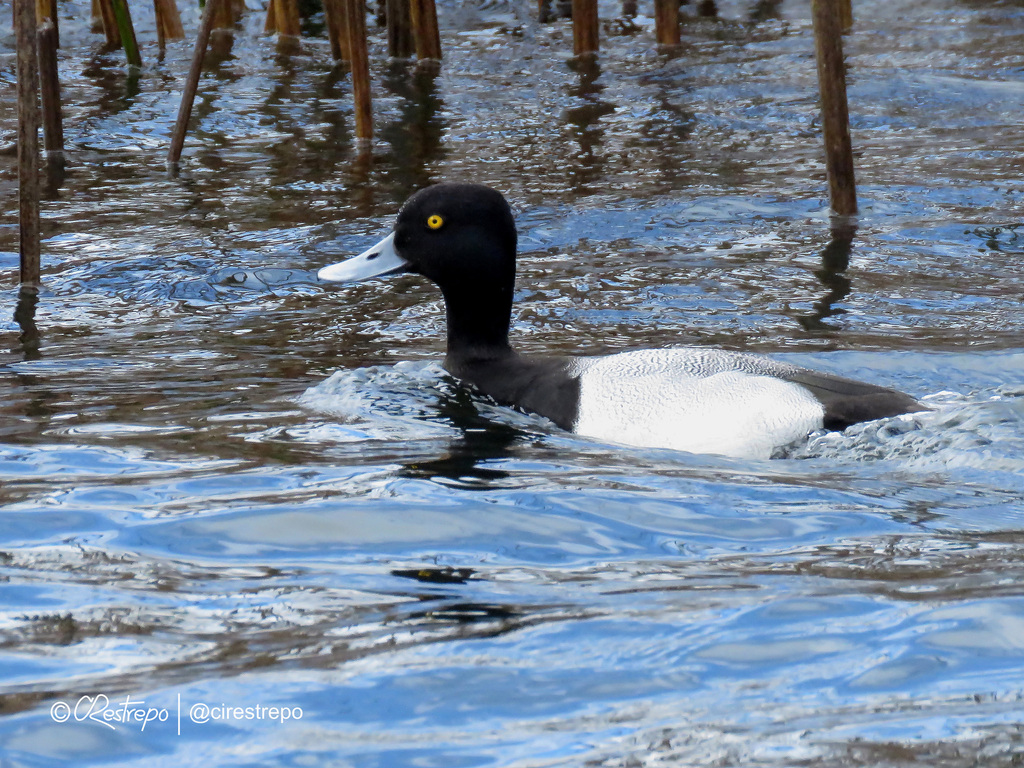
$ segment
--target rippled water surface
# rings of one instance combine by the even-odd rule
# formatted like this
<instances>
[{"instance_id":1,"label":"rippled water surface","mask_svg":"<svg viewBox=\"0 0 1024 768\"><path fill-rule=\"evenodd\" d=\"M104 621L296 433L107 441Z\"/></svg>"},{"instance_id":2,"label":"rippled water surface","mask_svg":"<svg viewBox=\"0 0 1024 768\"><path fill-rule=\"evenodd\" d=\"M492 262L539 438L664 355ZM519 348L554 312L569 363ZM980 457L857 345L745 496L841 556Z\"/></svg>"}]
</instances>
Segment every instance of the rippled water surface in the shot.
<instances>
[{"instance_id":1,"label":"rippled water surface","mask_svg":"<svg viewBox=\"0 0 1024 768\"><path fill-rule=\"evenodd\" d=\"M43 207L45 290L15 313L17 174L10 151L0 156L0 303L0 766L726 766L1014 766L1024 760L1024 13L1020 1L856 2L856 25L846 41L861 210L853 240L829 229L807 4L722 0L715 20L686 7L682 46L656 51L650 17L621 21L617 4L603 4L602 55L595 66L571 61L568 23L537 24L532 4L441 2L445 62L437 73L386 59L380 31L371 27L376 138L369 153L354 144L348 73L332 67L320 16L309 20L300 51L277 49L255 4L209 58L179 175L163 164L191 46L176 42L158 59L151 7L133 3L145 65L132 73L88 31L86 2L61 3L68 170L52 182ZM909 391L934 410L813 437L766 462L607 445L561 432L542 419L497 407L465 391L439 367L444 318L436 289L411 276L349 287L317 283L316 269L376 242L410 191L449 177L487 182L507 193L518 215L521 251L514 334L521 349L538 355L698 343L752 351ZM0 27L0 140L15 135L13 36ZM199 10L183 12L191 37Z\"/></svg>"}]
</instances>

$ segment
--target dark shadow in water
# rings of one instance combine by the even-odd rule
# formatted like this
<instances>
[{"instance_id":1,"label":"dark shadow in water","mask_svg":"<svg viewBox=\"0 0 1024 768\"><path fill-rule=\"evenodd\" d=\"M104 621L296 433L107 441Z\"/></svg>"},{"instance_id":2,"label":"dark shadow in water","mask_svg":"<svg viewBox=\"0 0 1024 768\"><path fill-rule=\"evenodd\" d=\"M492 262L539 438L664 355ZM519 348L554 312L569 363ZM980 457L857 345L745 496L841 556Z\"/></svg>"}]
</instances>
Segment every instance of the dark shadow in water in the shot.
<instances>
[{"instance_id":1,"label":"dark shadow in water","mask_svg":"<svg viewBox=\"0 0 1024 768\"><path fill-rule=\"evenodd\" d=\"M203 70L216 73L217 79L232 82L242 79L232 68L225 65L237 58L233 53L235 37L232 29L213 29L211 33L209 45L203 60Z\"/></svg>"},{"instance_id":2,"label":"dark shadow in water","mask_svg":"<svg viewBox=\"0 0 1024 768\"><path fill-rule=\"evenodd\" d=\"M372 173L374 166L372 147L369 142L355 141L355 154L350 165L348 174L350 190L347 206L358 216L371 217L376 209L377 186L372 178Z\"/></svg>"},{"instance_id":3,"label":"dark shadow in water","mask_svg":"<svg viewBox=\"0 0 1024 768\"><path fill-rule=\"evenodd\" d=\"M1024 222L999 226L977 227L969 232L984 241L986 247L991 250L1009 253L1024 253Z\"/></svg>"},{"instance_id":4,"label":"dark shadow in water","mask_svg":"<svg viewBox=\"0 0 1024 768\"><path fill-rule=\"evenodd\" d=\"M457 587L442 594L435 590L413 595L426 604L422 609L410 611L389 621L387 626L393 633L396 626L403 626L410 630L409 636L423 643L418 629L425 629L441 635L435 638L447 640L499 637L542 624L583 619L587 617L588 611L584 608L566 605L519 605L508 603L470 601L461 595Z\"/></svg>"},{"instance_id":5,"label":"dark shadow in water","mask_svg":"<svg viewBox=\"0 0 1024 768\"><path fill-rule=\"evenodd\" d=\"M604 159L602 149L605 129L601 121L604 116L614 113L616 105L598 98L606 87L598 82L601 75L601 67L596 57L586 56L570 60L569 65L578 75L578 81L567 89L568 95L581 103L566 110L565 118L570 128L570 135L580 146L575 162L569 164L569 187L576 192L587 192L590 185L601 182L604 177Z\"/></svg>"},{"instance_id":6,"label":"dark shadow in water","mask_svg":"<svg viewBox=\"0 0 1024 768\"><path fill-rule=\"evenodd\" d=\"M59 192L65 181L67 175L66 170L66 158L64 152L60 151L44 153L43 162L45 167L43 193L45 200L57 200L60 196Z\"/></svg>"},{"instance_id":7,"label":"dark shadow in water","mask_svg":"<svg viewBox=\"0 0 1024 768\"><path fill-rule=\"evenodd\" d=\"M327 36L327 30L326 17L321 0L299 0L301 38L322 38Z\"/></svg>"},{"instance_id":8,"label":"dark shadow in water","mask_svg":"<svg viewBox=\"0 0 1024 768\"><path fill-rule=\"evenodd\" d=\"M14 318L20 329L19 341L25 361L37 360L41 358L40 347L40 335L35 320L35 315L38 302L38 293L36 289L27 287L22 287L19 292L18 302L15 309Z\"/></svg>"},{"instance_id":9,"label":"dark shadow in water","mask_svg":"<svg viewBox=\"0 0 1024 768\"><path fill-rule=\"evenodd\" d=\"M718 9L715 0L698 0L696 7L697 15L702 18L716 18L718 15Z\"/></svg>"},{"instance_id":10,"label":"dark shadow in water","mask_svg":"<svg viewBox=\"0 0 1024 768\"><path fill-rule=\"evenodd\" d=\"M559 19L570 19L572 16L572 4L571 0L538 0L538 22L541 23L553 22ZM624 0L623 5L625 9L626 3L632 1L634 10L632 15L636 15L635 4L635 0Z\"/></svg>"},{"instance_id":11,"label":"dark shadow in water","mask_svg":"<svg viewBox=\"0 0 1024 768\"><path fill-rule=\"evenodd\" d=\"M484 603L462 602L455 602L443 606L410 613L409 619L429 619L433 621L460 624L473 624L477 623L519 621L513 626L499 625L494 628L494 635L499 635L525 626L524 620L528 615L521 607L517 606ZM427 599L438 600L438 595L429 595Z\"/></svg>"},{"instance_id":12,"label":"dark shadow in water","mask_svg":"<svg viewBox=\"0 0 1024 768\"><path fill-rule=\"evenodd\" d=\"M507 424L496 422L479 413L472 395L465 387L457 385L453 393L441 395L438 405L439 414L462 431L461 437L451 442L446 453L439 458L404 465L398 474L403 477L429 479L466 490L490 490L494 482L506 479L510 476L508 472L485 465L514 455L513 445L528 437L527 433Z\"/></svg>"},{"instance_id":13,"label":"dark shadow in water","mask_svg":"<svg viewBox=\"0 0 1024 768\"><path fill-rule=\"evenodd\" d=\"M678 188L686 186L693 175L694 148L691 138L698 123L695 111L686 100L686 87L680 87L676 77L665 75L672 70L667 68L662 72L641 79L641 83L654 89L658 107L634 126L636 143L658 149L650 163L659 170L659 177L667 188ZM666 61L678 57L682 49L678 46L662 48L658 56Z\"/></svg>"},{"instance_id":14,"label":"dark shadow in water","mask_svg":"<svg viewBox=\"0 0 1024 768\"><path fill-rule=\"evenodd\" d=\"M207 50L204 59L204 68L220 67L225 62L233 58L232 54L235 41L234 29L215 28L211 32Z\"/></svg>"},{"instance_id":15,"label":"dark shadow in water","mask_svg":"<svg viewBox=\"0 0 1024 768\"><path fill-rule=\"evenodd\" d=\"M269 119L273 131L284 137L268 148L271 159L269 171L274 187L283 186L293 182L298 178L306 178L304 170L313 170L317 164L311 162L306 151L306 130L296 119L296 102L301 98L296 92L296 85L303 63L293 59L288 46L289 38L282 38L282 43L278 46L274 60L277 71L260 112ZM300 170L304 160L307 168Z\"/></svg>"},{"instance_id":16,"label":"dark shadow in water","mask_svg":"<svg viewBox=\"0 0 1024 768\"><path fill-rule=\"evenodd\" d=\"M392 570L391 574L398 577L412 579L422 583L435 584L464 584L474 575L474 570L470 568L436 567L425 567L416 569L400 569Z\"/></svg>"},{"instance_id":17,"label":"dark shadow in water","mask_svg":"<svg viewBox=\"0 0 1024 768\"><path fill-rule=\"evenodd\" d=\"M86 66L82 71L82 76L94 84L99 95L91 104L96 106L103 115L114 115L131 109L135 103L135 97L140 93L140 70L136 67L123 67L123 61L114 63L112 59L118 52L106 52L102 50L99 54L89 59Z\"/></svg>"},{"instance_id":18,"label":"dark shadow in water","mask_svg":"<svg viewBox=\"0 0 1024 768\"><path fill-rule=\"evenodd\" d=\"M400 110L396 118L381 128L380 136L390 147L388 172L392 194L401 202L415 191L432 183L429 166L444 157L443 148L444 121L439 115L443 112L444 103L439 93L436 82L439 71L437 67L408 61L392 60L385 71L384 86L388 92L400 98Z\"/></svg>"},{"instance_id":19,"label":"dark shadow in water","mask_svg":"<svg viewBox=\"0 0 1024 768\"><path fill-rule=\"evenodd\" d=\"M321 174L326 176L333 173L336 167L346 156L353 142L353 134L341 105L346 103L346 91L344 85L347 81L348 73L344 67L335 64L314 87L313 122L326 126L323 137L310 141L309 146L316 158Z\"/></svg>"},{"instance_id":20,"label":"dark shadow in water","mask_svg":"<svg viewBox=\"0 0 1024 768\"><path fill-rule=\"evenodd\" d=\"M14 397L0 404L5 413L15 413L29 420L43 423L66 407L67 390L63 387L51 388L49 380L30 374L18 373L13 376L19 387ZM38 289L28 286L24 286L19 289L18 299L13 316L21 331L18 338L19 346L11 350L16 353L20 351L25 361L35 361L43 358L41 351L41 336L35 318L39 300ZM0 419L0 435L21 434L13 421ZM42 431L42 424L37 423L32 430L38 433Z\"/></svg>"},{"instance_id":21,"label":"dark shadow in water","mask_svg":"<svg viewBox=\"0 0 1024 768\"><path fill-rule=\"evenodd\" d=\"M835 327L825 322L825 318L845 313L845 309L834 307L836 303L840 302L851 292L851 282L845 273L848 268L853 239L856 232L856 225L851 223L833 225L831 240L821 253L822 268L814 273L828 290L821 300L814 304L812 312L797 318L804 330L812 332L835 331Z\"/></svg>"},{"instance_id":22,"label":"dark shadow in water","mask_svg":"<svg viewBox=\"0 0 1024 768\"><path fill-rule=\"evenodd\" d=\"M757 0L750 10L750 17L752 21L757 22L764 21L770 19L778 19L781 15L782 0Z\"/></svg>"}]
</instances>

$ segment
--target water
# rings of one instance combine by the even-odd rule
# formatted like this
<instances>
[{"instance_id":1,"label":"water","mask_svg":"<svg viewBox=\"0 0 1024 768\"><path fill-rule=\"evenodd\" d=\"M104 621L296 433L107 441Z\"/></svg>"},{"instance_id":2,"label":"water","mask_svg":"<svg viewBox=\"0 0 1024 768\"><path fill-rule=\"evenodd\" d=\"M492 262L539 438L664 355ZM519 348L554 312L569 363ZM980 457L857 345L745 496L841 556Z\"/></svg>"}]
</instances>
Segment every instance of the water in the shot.
<instances>
[{"instance_id":1,"label":"water","mask_svg":"<svg viewBox=\"0 0 1024 768\"><path fill-rule=\"evenodd\" d=\"M332 69L325 39L309 36L298 54L275 50L254 10L210 60L178 177L162 166L190 47L177 42L157 61L151 10L133 6L146 66L132 75L86 31L86 3L61 5L69 174L44 204L44 287L30 321L15 322L16 180L12 156L0 157L3 342L0 348L0 765L595 766L1006 766L1024 756L1024 311L1024 133L1024 8L1017 2L864 3L846 44L862 213L852 242L829 235L808 9L798 4L720 2L720 21L688 19L676 53L654 51L650 19L606 26L598 67L570 63L568 26L535 24L526 4L440 5L446 60L436 76L385 60L377 32L372 50L377 136L369 159L354 146L348 77ZM444 322L436 290L413 277L348 287L318 284L316 269L376 242L409 192L442 178L470 178L502 188L518 212L521 253L514 334L520 349L535 354L590 353L675 344L709 344L775 354L784 360L900 388L925 399L933 411L814 437L767 462L628 448L579 438L466 393L438 367ZM0 131L10 139L15 125L13 87L0 95ZM10 30L4 26L0 81L14 83Z\"/></svg>"}]
</instances>

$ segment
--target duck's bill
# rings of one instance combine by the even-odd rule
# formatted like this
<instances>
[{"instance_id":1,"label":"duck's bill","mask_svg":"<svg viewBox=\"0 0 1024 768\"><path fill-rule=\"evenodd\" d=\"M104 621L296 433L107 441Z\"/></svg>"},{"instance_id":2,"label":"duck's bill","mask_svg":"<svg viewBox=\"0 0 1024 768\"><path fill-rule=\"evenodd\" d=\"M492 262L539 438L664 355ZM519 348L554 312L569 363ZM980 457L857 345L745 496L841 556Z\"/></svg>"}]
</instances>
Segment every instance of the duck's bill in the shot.
<instances>
[{"instance_id":1,"label":"duck's bill","mask_svg":"<svg viewBox=\"0 0 1024 768\"><path fill-rule=\"evenodd\" d=\"M397 254L394 248L394 232L374 246L361 254L345 261L322 268L318 272L318 278L327 281L359 281L381 276L405 271L410 265Z\"/></svg>"}]
</instances>

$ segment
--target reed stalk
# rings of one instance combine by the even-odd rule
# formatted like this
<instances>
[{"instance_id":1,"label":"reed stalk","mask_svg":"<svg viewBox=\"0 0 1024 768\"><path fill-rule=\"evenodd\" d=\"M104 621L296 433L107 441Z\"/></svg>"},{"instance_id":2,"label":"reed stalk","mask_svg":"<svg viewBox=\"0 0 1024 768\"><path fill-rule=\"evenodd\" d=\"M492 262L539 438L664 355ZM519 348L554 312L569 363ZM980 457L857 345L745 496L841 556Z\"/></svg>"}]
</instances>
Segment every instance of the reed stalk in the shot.
<instances>
[{"instance_id":1,"label":"reed stalk","mask_svg":"<svg viewBox=\"0 0 1024 768\"><path fill-rule=\"evenodd\" d=\"M175 0L153 0L157 24L158 42L159 48L164 49L167 39L183 39L185 35L179 11Z\"/></svg>"},{"instance_id":2,"label":"reed stalk","mask_svg":"<svg viewBox=\"0 0 1024 768\"><path fill-rule=\"evenodd\" d=\"M363 0L343 0L345 7L349 41L350 63L355 110L355 134L357 139L370 140L373 134L372 117L372 107L364 5Z\"/></svg>"},{"instance_id":3,"label":"reed stalk","mask_svg":"<svg viewBox=\"0 0 1024 768\"><path fill-rule=\"evenodd\" d=\"M40 282L40 191L38 134L40 122L38 100L36 9L33 0L14 0L14 20L17 50L18 142L20 265L20 284L34 286Z\"/></svg>"},{"instance_id":4,"label":"reed stalk","mask_svg":"<svg viewBox=\"0 0 1024 768\"><path fill-rule=\"evenodd\" d=\"M679 4L678 0L654 0L656 42L660 45L678 45L681 39L680 33Z\"/></svg>"},{"instance_id":5,"label":"reed stalk","mask_svg":"<svg viewBox=\"0 0 1024 768\"><path fill-rule=\"evenodd\" d=\"M264 33L269 34L274 34L277 30L276 18L277 14L277 0L269 0L265 20L264 29Z\"/></svg>"},{"instance_id":6,"label":"reed stalk","mask_svg":"<svg viewBox=\"0 0 1024 768\"><path fill-rule=\"evenodd\" d=\"M129 9L126 0L110 0L115 20L128 64L141 68L142 62Z\"/></svg>"},{"instance_id":7,"label":"reed stalk","mask_svg":"<svg viewBox=\"0 0 1024 768\"><path fill-rule=\"evenodd\" d=\"M272 0L274 15L274 30L281 37L299 38L301 30L301 22L297 0Z\"/></svg>"},{"instance_id":8,"label":"reed stalk","mask_svg":"<svg viewBox=\"0 0 1024 768\"><path fill-rule=\"evenodd\" d=\"M386 24L389 56L396 58L409 58L414 51L414 41L412 23L412 14L410 6L416 0L386 0Z\"/></svg>"},{"instance_id":9,"label":"reed stalk","mask_svg":"<svg viewBox=\"0 0 1024 768\"><path fill-rule=\"evenodd\" d=\"M856 190L850 131L845 70L842 42L841 14L839 8L840 0L813 0L812 7L826 160L831 206L835 213L845 216L857 213Z\"/></svg>"},{"instance_id":10,"label":"reed stalk","mask_svg":"<svg viewBox=\"0 0 1024 768\"><path fill-rule=\"evenodd\" d=\"M345 10L342 4L344 0L323 0L329 40L331 46L332 56L335 61L350 61L349 40L347 30L347 22Z\"/></svg>"},{"instance_id":11,"label":"reed stalk","mask_svg":"<svg viewBox=\"0 0 1024 768\"><path fill-rule=\"evenodd\" d=\"M598 14L597 0L572 0L572 16L574 51L575 56L594 54L598 51L599 45Z\"/></svg>"},{"instance_id":12,"label":"reed stalk","mask_svg":"<svg viewBox=\"0 0 1024 768\"><path fill-rule=\"evenodd\" d=\"M42 25L47 18L52 22L54 29L55 46L59 49L59 25L56 0L36 0L36 4L37 24Z\"/></svg>"},{"instance_id":13,"label":"reed stalk","mask_svg":"<svg viewBox=\"0 0 1024 768\"><path fill-rule=\"evenodd\" d=\"M37 28L38 61L45 149L49 153L60 153L64 150L62 119L62 110L57 60L57 29L51 18L46 18Z\"/></svg>"},{"instance_id":14,"label":"reed stalk","mask_svg":"<svg viewBox=\"0 0 1024 768\"><path fill-rule=\"evenodd\" d=\"M113 0L97 0L97 5L102 23L103 31L106 37L107 46L114 49L122 47L122 42L116 17L113 6Z\"/></svg>"},{"instance_id":15,"label":"reed stalk","mask_svg":"<svg viewBox=\"0 0 1024 768\"><path fill-rule=\"evenodd\" d=\"M410 0L410 10L416 48L417 59L421 61L432 60L440 60L442 56L435 0Z\"/></svg>"},{"instance_id":16,"label":"reed stalk","mask_svg":"<svg viewBox=\"0 0 1024 768\"><path fill-rule=\"evenodd\" d=\"M229 0L207 0L203 13L190 67L171 140L168 155L168 165L175 166L180 159L195 98L205 56L218 7Z\"/></svg>"},{"instance_id":17,"label":"reed stalk","mask_svg":"<svg viewBox=\"0 0 1024 768\"><path fill-rule=\"evenodd\" d=\"M841 27L844 34L849 32L852 28L853 23L852 4L852 0L840 0L839 5L839 10Z\"/></svg>"},{"instance_id":18,"label":"reed stalk","mask_svg":"<svg viewBox=\"0 0 1024 768\"><path fill-rule=\"evenodd\" d=\"M91 0L91 15L90 32L99 33L104 31L102 11L100 0Z\"/></svg>"}]
</instances>

